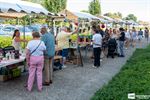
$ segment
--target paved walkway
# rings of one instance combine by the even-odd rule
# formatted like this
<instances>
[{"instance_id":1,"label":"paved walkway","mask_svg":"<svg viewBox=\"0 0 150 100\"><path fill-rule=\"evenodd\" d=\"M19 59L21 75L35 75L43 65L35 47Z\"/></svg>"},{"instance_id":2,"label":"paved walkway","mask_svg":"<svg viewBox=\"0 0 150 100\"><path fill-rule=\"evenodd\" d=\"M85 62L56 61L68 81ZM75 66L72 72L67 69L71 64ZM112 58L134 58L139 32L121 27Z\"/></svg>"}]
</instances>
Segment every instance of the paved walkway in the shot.
<instances>
[{"instance_id":1,"label":"paved walkway","mask_svg":"<svg viewBox=\"0 0 150 100\"><path fill-rule=\"evenodd\" d=\"M83 60L87 62L85 64L84 62L84 67L79 67L71 65L67 65L69 66L67 68L60 71L56 71L54 74L54 82L51 86L45 87L44 87L42 92L41 93L37 92L36 84L35 87L34 85L33 92L29 93L23 86L27 77L23 76L18 79L6 82L0 82L0 100L88 100L93 96L95 92L105 84L107 84L109 80L111 80L113 76L117 74L120 70L121 68L126 62L133 53L135 50L135 48L130 48L127 50L125 50L126 54L126 57L124 58L120 58L116 57L115 59L110 58L106 59L107 58L103 59L102 64L102 68L92 68L92 66L93 62L87 58ZM145 41L144 44L146 45Z\"/></svg>"}]
</instances>

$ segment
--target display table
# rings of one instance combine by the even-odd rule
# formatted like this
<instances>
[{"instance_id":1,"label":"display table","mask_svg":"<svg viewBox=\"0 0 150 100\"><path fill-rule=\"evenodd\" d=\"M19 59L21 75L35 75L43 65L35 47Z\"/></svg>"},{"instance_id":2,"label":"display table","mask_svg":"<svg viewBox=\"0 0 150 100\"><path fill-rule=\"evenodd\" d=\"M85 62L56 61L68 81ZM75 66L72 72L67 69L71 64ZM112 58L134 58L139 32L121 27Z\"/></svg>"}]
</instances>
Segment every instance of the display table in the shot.
<instances>
[{"instance_id":1,"label":"display table","mask_svg":"<svg viewBox=\"0 0 150 100\"><path fill-rule=\"evenodd\" d=\"M2 60L0 63L0 68L5 67L16 64L20 63L25 61L25 57L20 57L20 59L14 59L6 60Z\"/></svg>"},{"instance_id":2,"label":"display table","mask_svg":"<svg viewBox=\"0 0 150 100\"><path fill-rule=\"evenodd\" d=\"M75 64L83 66L82 56L81 53L80 48L85 48L85 57L87 57L88 47L91 46L91 42L78 42L78 46L77 44L76 41L75 43L70 43L69 48L70 55L69 56L69 60L72 60L74 63ZM58 58L57 53L59 51L63 49L59 48L56 44L55 47L56 54L54 58L55 60L58 59L62 60L62 56L59 56ZM75 57L75 53L73 52L77 51L76 55Z\"/></svg>"},{"instance_id":3,"label":"display table","mask_svg":"<svg viewBox=\"0 0 150 100\"><path fill-rule=\"evenodd\" d=\"M12 79L16 77L18 77L22 74L20 73L25 71L25 63L26 65L25 61L25 57L21 57L18 59L14 59L6 60L2 60L0 63L0 68L1 72L0 77L0 81L6 81ZM22 64L24 67L21 67Z\"/></svg>"}]
</instances>

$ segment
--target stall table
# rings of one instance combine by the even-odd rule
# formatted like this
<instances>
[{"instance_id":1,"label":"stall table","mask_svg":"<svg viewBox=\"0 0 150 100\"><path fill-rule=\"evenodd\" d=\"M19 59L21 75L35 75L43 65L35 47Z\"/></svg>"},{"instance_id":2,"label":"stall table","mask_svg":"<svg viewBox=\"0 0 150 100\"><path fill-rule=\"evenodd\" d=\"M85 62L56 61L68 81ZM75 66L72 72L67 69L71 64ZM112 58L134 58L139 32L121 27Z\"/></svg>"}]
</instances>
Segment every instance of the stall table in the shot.
<instances>
[{"instance_id":1,"label":"stall table","mask_svg":"<svg viewBox=\"0 0 150 100\"><path fill-rule=\"evenodd\" d=\"M4 68L8 69L12 69L20 67L20 65L23 65L24 67L23 71L25 71L25 57L21 57L18 59L14 59L6 60L2 60L0 63L0 69ZM0 76L0 81L5 81L10 79L11 78L7 75L3 74L1 75ZM19 72L21 71L22 73L21 68ZM10 72L7 73L10 74Z\"/></svg>"},{"instance_id":2,"label":"stall table","mask_svg":"<svg viewBox=\"0 0 150 100\"><path fill-rule=\"evenodd\" d=\"M16 64L23 62L24 64L25 60L25 57L21 57L18 59L14 59L6 60L2 60L0 63L0 68L5 67Z\"/></svg>"}]
</instances>

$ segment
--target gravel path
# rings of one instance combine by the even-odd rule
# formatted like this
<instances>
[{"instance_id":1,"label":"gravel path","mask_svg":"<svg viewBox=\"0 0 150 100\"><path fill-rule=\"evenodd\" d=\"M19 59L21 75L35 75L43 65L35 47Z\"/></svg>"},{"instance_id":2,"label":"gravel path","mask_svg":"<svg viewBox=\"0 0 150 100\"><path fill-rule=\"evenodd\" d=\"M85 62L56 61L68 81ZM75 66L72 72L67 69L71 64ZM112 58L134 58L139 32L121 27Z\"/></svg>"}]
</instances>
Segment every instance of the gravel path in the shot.
<instances>
[{"instance_id":1,"label":"gravel path","mask_svg":"<svg viewBox=\"0 0 150 100\"><path fill-rule=\"evenodd\" d=\"M51 85L47 87L44 87L42 92L40 94L37 90L36 85L34 87L32 92L30 94L23 86L25 82L26 78L26 76L25 75L17 79L5 82L0 82L0 100L88 100L93 96L95 92L105 84L107 84L109 80L111 80L113 76L117 74L120 70L122 66L126 63L127 59L132 55L135 50L135 48L130 48L127 50L125 50L126 54L126 57L124 58L120 58L116 57L115 59L110 58L106 59L107 58L103 59L101 68L92 68L93 62L89 58L85 58L84 61L84 67L79 67L72 65L68 65L67 68L60 71L55 71L54 74L54 83ZM143 47L147 46L146 45L145 41L143 41L145 45Z\"/></svg>"}]
</instances>

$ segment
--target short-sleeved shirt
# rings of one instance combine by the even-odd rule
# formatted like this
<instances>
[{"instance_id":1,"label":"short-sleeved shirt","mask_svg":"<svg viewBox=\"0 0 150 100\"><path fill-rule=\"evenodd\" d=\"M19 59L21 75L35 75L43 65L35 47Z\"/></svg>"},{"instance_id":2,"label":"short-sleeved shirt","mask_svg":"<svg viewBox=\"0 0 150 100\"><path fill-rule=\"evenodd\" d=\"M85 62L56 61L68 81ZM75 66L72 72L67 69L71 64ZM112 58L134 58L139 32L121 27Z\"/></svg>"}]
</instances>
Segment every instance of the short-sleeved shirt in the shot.
<instances>
[{"instance_id":1,"label":"short-sleeved shirt","mask_svg":"<svg viewBox=\"0 0 150 100\"><path fill-rule=\"evenodd\" d=\"M69 40L71 33L68 33L64 31L60 31L62 32L58 33L56 40L58 41L58 47L62 49L66 49L69 48Z\"/></svg>"},{"instance_id":2,"label":"short-sleeved shirt","mask_svg":"<svg viewBox=\"0 0 150 100\"><path fill-rule=\"evenodd\" d=\"M138 35L142 35L143 37L143 31L139 31L138 34Z\"/></svg>"},{"instance_id":3,"label":"short-sleeved shirt","mask_svg":"<svg viewBox=\"0 0 150 100\"><path fill-rule=\"evenodd\" d=\"M93 48L97 48L102 46L102 38L101 34L97 34L99 33L95 34L94 34L92 39L93 41Z\"/></svg>"},{"instance_id":4,"label":"short-sleeved shirt","mask_svg":"<svg viewBox=\"0 0 150 100\"><path fill-rule=\"evenodd\" d=\"M131 38L131 36L129 32L125 32L125 37L129 39Z\"/></svg>"},{"instance_id":5,"label":"short-sleeved shirt","mask_svg":"<svg viewBox=\"0 0 150 100\"><path fill-rule=\"evenodd\" d=\"M55 39L53 34L49 33L44 33L46 34L42 35L41 39L44 43L46 47L46 51L45 56L50 58L54 56L55 54Z\"/></svg>"},{"instance_id":6,"label":"short-sleeved shirt","mask_svg":"<svg viewBox=\"0 0 150 100\"><path fill-rule=\"evenodd\" d=\"M149 37L149 30L145 30L145 37Z\"/></svg>"},{"instance_id":7,"label":"short-sleeved shirt","mask_svg":"<svg viewBox=\"0 0 150 100\"><path fill-rule=\"evenodd\" d=\"M44 52L46 50L46 47L43 41L40 40L32 40L27 45L27 47L26 48L30 50L30 53L32 53L31 55L33 56L43 56L44 55ZM38 45L40 46L38 47ZM36 51L34 51L36 49ZM40 44L40 45L39 44ZM38 47L38 48L37 47ZM37 49L36 48L37 48ZM34 52L33 51L34 51ZM33 53L32 52L33 52Z\"/></svg>"},{"instance_id":8,"label":"short-sleeved shirt","mask_svg":"<svg viewBox=\"0 0 150 100\"><path fill-rule=\"evenodd\" d=\"M121 34L119 35L121 35L119 39L119 41L125 41L125 32L121 32Z\"/></svg>"}]
</instances>

